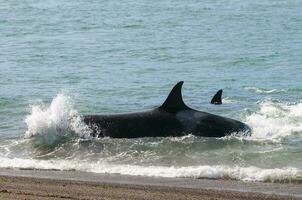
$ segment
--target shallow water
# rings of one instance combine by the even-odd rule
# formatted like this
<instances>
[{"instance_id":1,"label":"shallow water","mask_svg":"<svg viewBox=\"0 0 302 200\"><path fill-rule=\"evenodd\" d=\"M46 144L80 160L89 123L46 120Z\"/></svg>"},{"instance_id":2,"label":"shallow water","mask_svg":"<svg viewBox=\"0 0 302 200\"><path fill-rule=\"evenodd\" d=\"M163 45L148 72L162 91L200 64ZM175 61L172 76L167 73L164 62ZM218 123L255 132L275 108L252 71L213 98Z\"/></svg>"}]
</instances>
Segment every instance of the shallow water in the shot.
<instances>
[{"instance_id":1,"label":"shallow water","mask_svg":"<svg viewBox=\"0 0 302 200\"><path fill-rule=\"evenodd\" d=\"M0 1L0 167L32 168L89 171L100 173L116 173L136 175L175 177L222 178L255 181L297 181L302 179L302 88L301 84L302 64L302 2L293 0L281 1L192 1L116 1L54 1L46 3L42 1ZM252 137L200 138L189 135L181 138L97 139L89 137L89 131L81 121L81 113L115 113L140 111L154 108L163 102L174 84L181 80L185 81L183 92L185 102L193 108L237 119L247 123L253 130ZM222 106L208 104L211 98L220 88L224 89Z\"/></svg>"}]
</instances>

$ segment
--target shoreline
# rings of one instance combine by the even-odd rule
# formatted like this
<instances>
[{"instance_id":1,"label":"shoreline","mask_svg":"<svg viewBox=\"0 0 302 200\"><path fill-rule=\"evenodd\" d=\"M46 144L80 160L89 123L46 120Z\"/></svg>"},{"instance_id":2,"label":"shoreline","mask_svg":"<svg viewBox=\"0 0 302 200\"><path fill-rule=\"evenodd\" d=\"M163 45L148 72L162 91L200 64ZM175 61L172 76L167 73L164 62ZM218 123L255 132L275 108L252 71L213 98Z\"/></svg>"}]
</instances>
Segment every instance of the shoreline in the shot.
<instances>
[{"instance_id":1,"label":"shoreline","mask_svg":"<svg viewBox=\"0 0 302 200\"><path fill-rule=\"evenodd\" d=\"M302 199L302 185L294 183L273 183L247 182L228 180L195 179L191 178L168 178L154 177L128 176L113 174L98 174L86 172L68 171L27 170L13 169L6 169L0 168L0 199L25 199L55 199L148 199L163 199L167 200L172 199L262 199Z\"/></svg>"}]
</instances>

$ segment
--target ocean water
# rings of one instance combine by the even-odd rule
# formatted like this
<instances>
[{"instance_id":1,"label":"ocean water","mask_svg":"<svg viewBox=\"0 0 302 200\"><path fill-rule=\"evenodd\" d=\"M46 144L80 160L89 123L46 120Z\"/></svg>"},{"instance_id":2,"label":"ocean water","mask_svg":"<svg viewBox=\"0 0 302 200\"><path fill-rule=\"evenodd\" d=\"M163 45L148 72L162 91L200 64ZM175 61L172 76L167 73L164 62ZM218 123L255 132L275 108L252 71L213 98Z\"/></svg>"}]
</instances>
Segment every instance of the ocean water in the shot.
<instances>
[{"instance_id":1,"label":"ocean water","mask_svg":"<svg viewBox=\"0 0 302 200\"><path fill-rule=\"evenodd\" d=\"M61 170L70 170L147 176L228 179L255 181L301 182L302 178L302 34L302 2L298 0L253 0L219 1L215 0L161 1L130 0L126 1L85 1L55 0L51 1L27 0L22 1L0 0L0 167L6 168ZM91 138L88 130L81 120L81 115L91 113L120 113L147 110L161 105L174 84L181 80L185 81L183 92L185 103L196 109L240 120L248 124L254 131L250 137L231 136L223 138L203 138L190 135L182 137L125 139ZM223 89L223 104L219 106L210 105L209 101L218 89Z\"/></svg>"}]
</instances>

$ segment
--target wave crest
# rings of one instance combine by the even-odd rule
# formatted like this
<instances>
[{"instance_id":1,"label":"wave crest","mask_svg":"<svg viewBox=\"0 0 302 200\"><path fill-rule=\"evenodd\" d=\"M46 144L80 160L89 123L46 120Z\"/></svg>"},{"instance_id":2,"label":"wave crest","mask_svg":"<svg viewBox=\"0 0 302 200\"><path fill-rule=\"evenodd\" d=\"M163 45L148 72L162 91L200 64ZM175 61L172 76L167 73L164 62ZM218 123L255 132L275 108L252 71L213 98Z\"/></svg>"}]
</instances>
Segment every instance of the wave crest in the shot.
<instances>
[{"instance_id":1,"label":"wave crest","mask_svg":"<svg viewBox=\"0 0 302 200\"><path fill-rule=\"evenodd\" d=\"M293 134L302 133L302 103L295 104L275 103L268 101L260 103L260 109L256 112L248 116L246 122L250 126L251 126L253 130L252 139L280 139Z\"/></svg>"},{"instance_id":2,"label":"wave crest","mask_svg":"<svg viewBox=\"0 0 302 200\"><path fill-rule=\"evenodd\" d=\"M3 168L11 168L9 167L24 169L33 169L56 170L74 170L87 172L115 174L139 176L158 177L171 177L194 178L226 179L230 179L246 181L279 182L297 182L301 181L302 171L296 168L289 167L285 168L265 169L252 166L248 167L231 166L223 165L216 165L212 166L208 165L183 167L167 166L144 166L134 165L114 164L110 164L103 161L91 162L80 162L76 160L43 160L21 159L16 158L12 159L4 158L0 158L0 167Z\"/></svg>"}]
</instances>

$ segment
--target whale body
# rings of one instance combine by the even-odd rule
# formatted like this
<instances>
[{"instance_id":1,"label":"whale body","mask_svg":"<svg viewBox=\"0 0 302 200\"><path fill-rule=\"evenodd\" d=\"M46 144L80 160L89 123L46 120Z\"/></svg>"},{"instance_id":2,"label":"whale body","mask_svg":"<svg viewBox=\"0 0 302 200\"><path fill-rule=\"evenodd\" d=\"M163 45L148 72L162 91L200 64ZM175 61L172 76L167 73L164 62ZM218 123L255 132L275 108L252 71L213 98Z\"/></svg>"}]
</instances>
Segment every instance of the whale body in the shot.
<instances>
[{"instance_id":1,"label":"whale body","mask_svg":"<svg viewBox=\"0 0 302 200\"><path fill-rule=\"evenodd\" d=\"M192 109L185 104L183 100L181 90L184 81L181 81L176 84L163 104L155 109L149 111L123 114L103 115L84 115L83 118L84 121L92 131L91 135L95 137L129 138L150 137L158 137L181 136L190 134L205 137L222 137L233 134L242 134L247 135L251 134L251 129L245 124L236 120Z\"/></svg>"}]
</instances>

